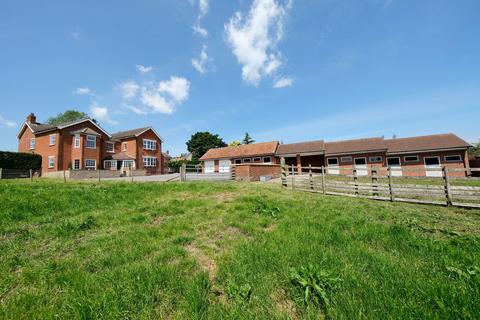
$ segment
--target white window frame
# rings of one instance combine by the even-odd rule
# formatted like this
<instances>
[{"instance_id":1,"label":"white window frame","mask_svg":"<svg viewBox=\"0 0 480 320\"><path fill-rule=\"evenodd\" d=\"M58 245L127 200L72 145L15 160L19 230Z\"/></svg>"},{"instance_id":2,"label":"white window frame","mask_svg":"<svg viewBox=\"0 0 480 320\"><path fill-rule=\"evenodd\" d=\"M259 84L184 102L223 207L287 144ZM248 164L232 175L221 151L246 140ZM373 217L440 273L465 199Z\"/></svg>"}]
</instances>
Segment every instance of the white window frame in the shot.
<instances>
[{"instance_id":1,"label":"white window frame","mask_svg":"<svg viewBox=\"0 0 480 320\"><path fill-rule=\"evenodd\" d=\"M254 157L253 160L253 162L260 162L261 161L261 157Z\"/></svg>"},{"instance_id":2,"label":"white window frame","mask_svg":"<svg viewBox=\"0 0 480 320\"><path fill-rule=\"evenodd\" d=\"M77 133L74 137L74 148L80 148L81 146L81 141L79 133L78 135Z\"/></svg>"},{"instance_id":3,"label":"white window frame","mask_svg":"<svg viewBox=\"0 0 480 320\"><path fill-rule=\"evenodd\" d=\"M464 160L463 159L462 156L458 154L453 154L455 155L445 155L444 157L444 161L448 163L456 162L460 162ZM447 160L448 157L458 157L458 160Z\"/></svg>"},{"instance_id":4,"label":"white window frame","mask_svg":"<svg viewBox=\"0 0 480 320\"><path fill-rule=\"evenodd\" d=\"M249 158L244 158L243 161L243 163L251 163L252 161L251 160L253 159Z\"/></svg>"},{"instance_id":5,"label":"white window frame","mask_svg":"<svg viewBox=\"0 0 480 320\"><path fill-rule=\"evenodd\" d=\"M115 143L113 142L106 142L106 152L109 153L115 153ZM109 150L109 146L112 146L112 150Z\"/></svg>"},{"instance_id":6,"label":"white window frame","mask_svg":"<svg viewBox=\"0 0 480 320\"><path fill-rule=\"evenodd\" d=\"M109 170L116 171L117 169L117 160L104 160L103 167L105 170ZM108 169L106 165L108 162L110 165L110 166Z\"/></svg>"},{"instance_id":7,"label":"white window frame","mask_svg":"<svg viewBox=\"0 0 480 320\"><path fill-rule=\"evenodd\" d=\"M440 156L428 156L423 158L425 167L427 168L427 166L434 166L432 165L427 165L426 163L426 159L437 158L438 160L438 167L441 168L441 160Z\"/></svg>"},{"instance_id":8,"label":"white window frame","mask_svg":"<svg viewBox=\"0 0 480 320\"><path fill-rule=\"evenodd\" d=\"M263 157L263 163L272 163L272 157L268 156L269 157ZM267 159L268 159L268 161L264 161Z\"/></svg>"},{"instance_id":9,"label":"white window frame","mask_svg":"<svg viewBox=\"0 0 480 320\"><path fill-rule=\"evenodd\" d=\"M382 163L383 161L383 157L381 156L370 156L368 160L369 160L370 163ZM374 158L379 158L379 160L377 161L371 159Z\"/></svg>"},{"instance_id":10,"label":"white window frame","mask_svg":"<svg viewBox=\"0 0 480 320\"><path fill-rule=\"evenodd\" d=\"M79 159L74 159L73 164L73 170L80 170L81 168L81 160ZM76 163L78 162L78 167L76 167Z\"/></svg>"},{"instance_id":11,"label":"white window frame","mask_svg":"<svg viewBox=\"0 0 480 320\"><path fill-rule=\"evenodd\" d=\"M55 156L48 156L48 167L49 169L53 169L55 166Z\"/></svg>"},{"instance_id":12,"label":"white window frame","mask_svg":"<svg viewBox=\"0 0 480 320\"><path fill-rule=\"evenodd\" d=\"M29 144L29 148L30 150L34 150L36 145L36 141L35 138L30 138Z\"/></svg>"},{"instance_id":13,"label":"white window frame","mask_svg":"<svg viewBox=\"0 0 480 320\"><path fill-rule=\"evenodd\" d=\"M56 142L56 134L50 134L49 137L49 146L54 146Z\"/></svg>"},{"instance_id":14,"label":"white window frame","mask_svg":"<svg viewBox=\"0 0 480 320\"><path fill-rule=\"evenodd\" d=\"M150 150L154 151L157 150L157 141L150 139L143 139L143 149L146 150Z\"/></svg>"},{"instance_id":15,"label":"white window frame","mask_svg":"<svg viewBox=\"0 0 480 320\"><path fill-rule=\"evenodd\" d=\"M97 140L96 136L92 135L86 135L86 140L85 147L88 149L95 149L97 148L96 141ZM93 147L91 146L89 146L89 142L93 142ZM91 139L93 138L94 140Z\"/></svg>"},{"instance_id":16,"label":"white window frame","mask_svg":"<svg viewBox=\"0 0 480 320\"><path fill-rule=\"evenodd\" d=\"M340 160L341 163L348 163L353 162L353 157L351 156L343 156L345 157L341 157Z\"/></svg>"},{"instance_id":17,"label":"white window frame","mask_svg":"<svg viewBox=\"0 0 480 320\"><path fill-rule=\"evenodd\" d=\"M157 167L157 159L156 157L148 156L144 156L143 159L143 166L146 167Z\"/></svg>"},{"instance_id":18,"label":"white window frame","mask_svg":"<svg viewBox=\"0 0 480 320\"><path fill-rule=\"evenodd\" d=\"M242 164L243 160L242 162L242 159L235 159L234 162L236 164Z\"/></svg>"},{"instance_id":19,"label":"white window frame","mask_svg":"<svg viewBox=\"0 0 480 320\"><path fill-rule=\"evenodd\" d=\"M122 144L122 151L125 151L123 152L127 151L127 144L128 143L124 142Z\"/></svg>"},{"instance_id":20,"label":"white window frame","mask_svg":"<svg viewBox=\"0 0 480 320\"><path fill-rule=\"evenodd\" d=\"M338 167L339 165L339 159L335 157L331 157L333 158L327 158L327 166L329 166ZM336 164L331 164L330 165L329 160L336 160Z\"/></svg>"},{"instance_id":21,"label":"white window frame","mask_svg":"<svg viewBox=\"0 0 480 320\"><path fill-rule=\"evenodd\" d=\"M404 156L404 159L403 159L405 163L412 163L419 162L419 156L417 155L407 155L409 156ZM414 157L417 159L415 160L407 160L408 157Z\"/></svg>"},{"instance_id":22,"label":"white window frame","mask_svg":"<svg viewBox=\"0 0 480 320\"><path fill-rule=\"evenodd\" d=\"M402 166L401 159L400 157L387 157L386 164L388 169L388 167L390 167L397 168ZM388 163L389 158L390 159L398 159L399 164L394 166L390 166Z\"/></svg>"},{"instance_id":23,"label":"white window frame","mask_svg":"<svg viewBox=\"0 0 480 320\"><path fill-rule=\"evenodd\" d=\"M97 164L96 159L85 159L85 163L84 168L87 169L92 169L96 170L97 168ZM88 160L89 161L93 161L94 163L93 167L92 165L87 165Z\"/></svg>"}]
</instances>

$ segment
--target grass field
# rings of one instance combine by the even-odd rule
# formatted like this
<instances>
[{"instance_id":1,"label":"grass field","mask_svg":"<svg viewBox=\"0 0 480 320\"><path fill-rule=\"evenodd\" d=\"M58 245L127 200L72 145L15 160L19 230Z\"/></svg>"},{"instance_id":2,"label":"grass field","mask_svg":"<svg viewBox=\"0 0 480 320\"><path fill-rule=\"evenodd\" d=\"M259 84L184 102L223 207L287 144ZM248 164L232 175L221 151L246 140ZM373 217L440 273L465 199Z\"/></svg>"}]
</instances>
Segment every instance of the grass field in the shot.
<instances>
[{"instance_id":1,"label":"grass field","mask_svg":"<svg viewBox=\"0 0 480 320\"><path fill-rule=\"evenodd\" d=\"M373 201L295 192L273 185L230 183L179 183L157 184L113 183L79 183L0 181L0 318L17 319L78 318L204 319L303 318L362 319L458 319L478 319L480 308L480 211Z\"/></svg>"}]
</instances>

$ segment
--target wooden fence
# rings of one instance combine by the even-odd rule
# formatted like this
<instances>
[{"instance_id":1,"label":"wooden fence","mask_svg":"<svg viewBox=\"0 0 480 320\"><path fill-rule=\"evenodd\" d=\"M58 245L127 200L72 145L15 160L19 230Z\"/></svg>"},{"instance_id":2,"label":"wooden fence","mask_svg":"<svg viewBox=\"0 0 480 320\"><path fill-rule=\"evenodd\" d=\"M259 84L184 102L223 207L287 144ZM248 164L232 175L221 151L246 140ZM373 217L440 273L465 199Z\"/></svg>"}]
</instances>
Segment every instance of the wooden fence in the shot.
<instances>
[{"instance_id":1,"label":"wooden fence","mask_svg":"<svg viewBox=\"0 0 480 320\"><path fill-rule=\"evenodd\" d=\"M389 168L378 168L372 167L368 168L342 167L343 172L349 171L351 173L341 175L329 173L327 167L314 167L288 166L282 163L282 173L281 178L283 186L290 189L333 195L338 195L388 201L409 202L475 208L480 208L480 181L457 177L459 172L465 173L467 169L450 169L446 167L441 168L441 176L434 178L412 178L395 176L395 169ZM420 170L425 171L425 169L412 169L407 170ZM480 169L470 169L476 171L480 171Z\"/></svg>"},{"instance_id":2,"label":"wooden fence","mask_svg":"<svg viewBox=\"0 0 480 320\"><path fill-rule=\"evenodd\" d=\"M204 180L211 181L222 181L235 180L235 167L236 166L232 165L227 168L223 168L223 172L211 172L205 171L205 168L200 165L189 165L183 164L180 168L180 181L200 181Z\"/></svg>"},{"instance_id":3,"label":"wooden fence","mask_svg":"<svg viewBox=\"0 0 480 320\"><path fill-rule=\"evenodd\" d=\"M33 180L34 176L38 176L38 172L36 170L28 169L21 170L17 169L6 169L0 168L0 179L17 179L21 178Z\"/></svg>"}]
</instances>

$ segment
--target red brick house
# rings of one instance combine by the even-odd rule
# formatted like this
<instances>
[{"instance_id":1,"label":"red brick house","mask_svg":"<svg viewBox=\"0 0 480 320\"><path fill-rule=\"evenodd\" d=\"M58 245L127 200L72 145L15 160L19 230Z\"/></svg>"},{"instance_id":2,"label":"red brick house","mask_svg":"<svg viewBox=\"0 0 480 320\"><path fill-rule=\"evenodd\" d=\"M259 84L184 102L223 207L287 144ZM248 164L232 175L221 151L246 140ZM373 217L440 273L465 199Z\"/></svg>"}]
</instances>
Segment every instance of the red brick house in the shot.
<instances>
[{"instance_id":1,"label":"red brick house","mask_svg":"<svg viewBox=\"0 0 480 320\"><path fill-rule=\"evenodd\" d=\"M162 172L162 155L161 151L162 139L154 129L149 127L122 132L111 135L90 119L86 119L55 125L37 123L35 114L31 113L27 118L17 134L19 143L18 152L32 152L42 156L42 173L56 172L70 169L75 170L89 169L94 170L98 169L121 170L127 168L144 169L151 174L158 174Z\"/></svg>"},{"instance_id":2,"label":"red brick house","mask_svg":"<svg viewBox=\"0 0 480 320\"><path fill-rule=\"evenodd\" d=\"M278 144L278 142L268 142L263 144L278 145L271 163L280 163L280 158L284 158L287 165L296 167L300 166L326 167L328 174L351 174L354 167L359 175L366 175L370 172L369 168L375 166L385 173L390 167L394 176L442 176L441 167L466 169L466 172L455 172L451 175L462 176L468 175L469 166L467 150L470 146L466 141L453 134L440 134L436 135L393 139L373 138L328 142L321 140L287 144ZM238 147L229 147L209 150L201 159L204 163L206 170L218 172L217 166L221 166L219 161L224 161L225 165L245 163L243 159L247 158L249 162L253 162L253 153L257 161L265 156L271 156L271 150L262 154L261 144L251 144Z\"/></svg>"}]
</instances>

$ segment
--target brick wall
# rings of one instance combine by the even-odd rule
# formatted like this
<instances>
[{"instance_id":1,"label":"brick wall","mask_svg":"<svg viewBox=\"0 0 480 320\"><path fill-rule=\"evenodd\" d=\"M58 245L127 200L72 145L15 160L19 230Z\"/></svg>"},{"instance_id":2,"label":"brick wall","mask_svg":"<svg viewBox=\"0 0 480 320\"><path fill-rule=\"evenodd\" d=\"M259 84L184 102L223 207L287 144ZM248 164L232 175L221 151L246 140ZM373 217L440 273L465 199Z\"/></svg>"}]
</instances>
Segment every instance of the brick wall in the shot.
<instances>
[{"instance_id":1,"label":"brick wall","mask_svg":"<svg viewBox=\"0 0 480 320\"><path fill-rule=\"evenodd\" d=\"M235 179L239 181L259 181L261 176L269 176L272 178L279 178L281 173L281 169L280 165L276 164L240 164L235 166Z\"/></svg>"},{"instance_id":2,"label":"brick wall","mask_svg":"<svg viewBox=\"0 0 480 320\"><path fill-rule=\"evenodd\" d=\"M137 168L146 170L147 174L151 175L152 174L161 174L163 165L162 154L162 145L161 141L157 136L152 130L148 130L137 138L137 155L138 153L137 162ZM147 150L143 149L143 139L155 140L157 143L157 150ZM155 157L157 160L157 167L144 167L143 162L143 157L145 156Z\"/></svg>"}]
</instances>

